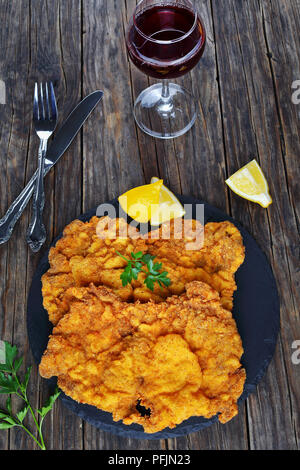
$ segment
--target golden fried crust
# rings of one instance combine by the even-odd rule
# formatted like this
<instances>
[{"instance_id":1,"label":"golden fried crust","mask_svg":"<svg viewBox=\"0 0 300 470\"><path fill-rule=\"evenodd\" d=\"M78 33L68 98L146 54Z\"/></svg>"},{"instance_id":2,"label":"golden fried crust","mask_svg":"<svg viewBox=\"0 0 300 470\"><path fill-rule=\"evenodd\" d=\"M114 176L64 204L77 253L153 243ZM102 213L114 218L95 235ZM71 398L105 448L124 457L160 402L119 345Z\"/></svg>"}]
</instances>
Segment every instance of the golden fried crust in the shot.
<instances>
[{"instance_id":1,"label":"golden fried crust","mask_svg":"<svg viewBox=\"0 0 300 470\"><path fill-rule=\"evenodd\" d=\"M170 226L170 230L167 229L168 224L163 224L157 231L151 232L147 236L148 251L159 258L167 260L175 265L193 269L202 268L211 273L222 271L227 271L235 273L244 260L245 254L242 237L238 229L231 222L213 223L209 223L204 227L196 220L185 221L183 218L173 220Z\"/></svg>"},{"instance_id":2,"label":"golden fried crust","mask_svg":"<svg viewBox=\"0 0 300 470\"><path fill-rule=\"evenodd\" d=\"M209 418L219 413L220 422L227 422L237 414L237 401L243 390L246 372L241 368L240 359L243 353L241 340L231 313L221 308L219 294L204 283L194 282L186 285L186 293L180 297L170 297L159 305L153 302L128 304L122 301L106 287L75 287L68 289L66 294L70 306L69 311L61 320L54 330L40 365L40 374L46 378L58 376L58 384L64 392L78 402L93 405L113 414L114 421L122 420L126 424L137 423L142 425L147 433L157 432L168 427L172 428L192 416L202 416ZM151 410L151 416L142 416L136 407L138 403Z\"/></svg>"},{"instance_id":3,"label":"golden fried crust","mask_svg":"<svg viewBox=\"0 0 300 470\"><path fill-rule=\"evenodd\" d=\"M229 222L217 223L209 223L203 228L198 221L193 220L183 227L183 219L176 219L171 225L171 231L167 230L168 225L163 224L158 231L150 233L151 237L148 241L148 252L157 257L157 262L163 263L164 270L168 271L172 284L161 296L165 297L171 294L179 295L184 292L185 284L194 280L205 282L219 292L221 299L222 306L231 311L233 307L233 294L237 288L235 280L235 273L244 261L245 253L242 236L237 228Z\"/></svg>"},{"instance_id":4,"label":"golden fried crust","mask_svg":"<svg viewBox=\"0 0 300 470\"><path fill-rule=\"evenodd\" d=\"M220 293L222 307L232 311L233 301L233 294L236 289L235 273L244 260L244 247L240 232L230 222L206 224L205 228L196 220L186 221L183 229L183 219L177 219L171 223L171 229L164 223L159 230L143 236L135 229L128 226L124 219L114 219L93 217L89 223L74 221L65 229L63 237L49 253L50 270L42 277L44 306L48 311L50 320L55 326L68 310L68 305L65 295L66 289L73 286L87 286L92 283L109 287L124 301L130 302L136 300L162 302L169 296L183 294L186 284L195 280L207 283ZM131 253L140 251L154 255L168 273L171 280L171 285L162 289L157 283L152 293L144 284L145 276L142 272L132 285L124 287L120 278L126 264L125 260L118 256L117 251L127 258ZM125 237L128 229L130 235Z\"/></svg>"},{"instance_id":5,"label":"golden fried crust","mask_svg":"<svg viewBox=\"0 0 300 470\"><path fill-rule=\"evenodd\" d=\"M48 311L49 319L55 326L61 318L68 312L69 308L69 304L65 297L66 290L76 285L72 273L67 274L61 273L62 274L51 275L48 271L42 278L42 286L43 302L44 308Z\"/></svg>"},{"instance_id":6,"label":"golden fried crust","mask_svg":"<svg viewBox=\"0 0 300 470\"><path fill-rule=\"evenodd\" d=\"M42 290L45 308L48 312L50 320L55 326L68 310L68 305L65 295L66 290L73 286L87 286L91 283L98 285L104 285L112 289L125 301L133 301L133 289L131 285L123 287L120 277L127 262L117 255L117 251L126 257L130 257L131 252L147 251L146 243L135 228L128 228L127 223L122 219L114 219L93 217L87 224L76 220L65 228L63 236L50 251L49 257L50 269L42 278ZM129 236L125 237L128 229Z\"/></svg>"}]
</instances>

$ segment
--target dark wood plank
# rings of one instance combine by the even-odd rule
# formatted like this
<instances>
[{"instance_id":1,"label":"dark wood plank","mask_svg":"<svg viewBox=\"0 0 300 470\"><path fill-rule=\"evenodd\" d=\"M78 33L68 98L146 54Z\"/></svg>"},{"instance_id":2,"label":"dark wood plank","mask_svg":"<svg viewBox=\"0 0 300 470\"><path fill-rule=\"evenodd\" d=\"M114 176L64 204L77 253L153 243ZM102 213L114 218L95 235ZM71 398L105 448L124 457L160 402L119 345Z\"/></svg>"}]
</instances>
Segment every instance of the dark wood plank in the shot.
<instances>
[{"instance_id":1,"label":"dark wood plank","mask_svg":"<svg viewBox=\"0 0 300 470\"><path fill-rule=\"evenodd\" d=\"M51 80L55 82L61 122L78 101L81 95L81 21L80 4L75 0L66 2L34 1L28 2L3 2L6 6L1 5L1 22L7 25L7 34L3 36L1 64L7 72L8 102L4 109L6 114L1 116L7 124L2 127L1 154L6 156L6 160L1 162L5 179L0 185L8 189L1 194L1 212L4 213L9 205L19 193L36 168L37 160L38 139L32 128L32 101L34 81ZM30 209L29 205L8 244L0 247L1 253L4 284L2 293L1 336L19 345L26 358L26 365L33 362L26 339L26 305L29 286L40 255L34 255L28 251L25 239L26 229L29 223ZM81 207L81 197L76 178L80 180L81 162L80 137L67 155L46 180L46 198L45 219L48 235L47 245L51 242L56 227L60 230L69 221L76 217ZM82 440L80 427L81 421L66 411L62 414L56 411L56 417L45 421L45 434L50 447L80 448ZM30 384L29 396L36 406L47 398L49 392L43 385L35 367ZM11 431L10 448L34 448L34 444L24 433ZM62 38L61 31L65 26L66 30ZM32 420L28 418L28 424L32 428ZM7 63L7 57L13 57L13 60ZM9 122L11 129L5 129ZM56 206L56 196L60 198ZM67 82L69 89L63 86ZM74 431L69 433L70 426Z\"/></svg>"},{"instance_id":2,"label":"dark wood plank","mask_svg":"<svg viewBox=\"0 0 300 470\"><path fill-rule=\"evenodd\" d=\"M298 308L300 302L299 241L300 193L298 183L300 175L299 157L300 151L300 137L299 114L300 107L291 102L291 87L294 81L300 78L300 36L295 32L300 30L300 2L297 0L293 2L283 1L262 2L264 27L270 65L275 91L275 97L278 111L281 136L281 145L283 158L284 172L278 183L282 180L286 182L288 197L288 202L290 210L288 217L284 207L282 207L284 221L285 246L287 262L286 271L290 293L286 293L283 285L281 290L287 315L283 317L282 335L283 339L283 351L286 358L285 365L289 379L289 386L288 390L292 404L291 412L297 446L300 447L300 421L299 417L300 399L298 391L300 384L300 368L291 361L291 344L300 337L300 320Z\"/></svg>"},{"instance_id":3,"label":"dark wood plank","mask_svg":"<svg viewBox=\"0 0 300 470\"><path fill-rule=\"evenodd\" d=\"M229 1L224 5L217 1L212 1L217 44L217 53L220 76L225 143L229 172L232 173L256 156L269 180L274 204L266 211L231 194L231 205L234 216L244 224L257 240L269 257L277 280L282 300L282 324L283 346L290 351L293 327L296 318L295 303L292 292L288 261L288 244L296 245L298 239L294 213L289 198L289 191L285 173L285 156L282 152L280 126L272 78L263 28L262 13L258 2L250 1L239 2ZM270 369L268 375L268 384L276 403L286 403L286 407L271 407L269 399L258 386L258 397L252 396L248 401L248 407L250 434L250 443L252 448L274 448L273 435L280 436L276 444L283 448L295 448L294 418L297 409L289 396L287 401L286 393L291 379L284 367L280 372L280 377L273 376ZM252 416L252 402L260 398L260 418ZM275 358L276 363L284 363L280 347ZM268 428L268 422L271 429L266 436L261 430ZM295 373L295 381L299 384L299 373ZM283 339L286 335L290 336L288 342Z\"/></svg>"},{"instance_id":4,"label":"dark wood plank","mask_svg":"<svg viewBox=\"0 0 300 470\"><path fill-rule=\"evenodd\" d=\"M60 1L33 0L31 4L31 56L32 76L40 79L52 79L55 84L55 89L58 103L59 117L58 128L81 99L82 86L81 53L81 3L76 0ZM47 182L50 186L49 190L48 209L44 218L50 217L52 232L49 232L48 243L63 230L66 225L81 213L82 201L81 187L82 171L81 139L80 134L56 166ZM44 428L49 447L57 449L82 449L82 421L58 402L53 414L45 420ZM40 379L42 388L41 400L45 401L50 392ZM32 165L29 173L32 173L35 165L34 153L32 149Z\"/></svg>"},{"instance_id":5,"label":"dark wood plank","mask_svg":"<svg viewBox=\"0 0 300 470\"><path fill-rule=\"evenodd\" d=\"M6 105L1 105L0 114L1 137L0 142L1 155L0 172L0 185L1 189L0 200L1 213L5 212L8 206L23 187L25 179L29 129L31 124L30 114L30 107L24 103L24 92L27 88L28 72L28 63L30 55L29 36L30 27L28 2L23 1L17 2L2 1L0 10L1 30L0 74L6 85ZM26 344L25 319L25 288L26 282L27 248L22 237L26 223L24 218L16 229L9 245L0 247L0 260L1 282L0 293L1 297L0 326L1 338L18 344L21 352L25 354L28 363L28 348ZM14 448L19 447L31 449L35 447L32 440L22 433L14 431L8 432L0 432L1 448ZM6 397L1 397L1 404L5 403ZM20 405L14 399L13 407ZM8 64L8 57L12 58Z\"/></svg>"},{"instance_id":6,"label":"dark wood plank","mask_svg":"<svg viewBox=\"0 0 300 470\"><path fill-rule=\"evenodd\" d=\"M134 125L136 129L137 140L144 177L144 183L149 184L153 176L160 176L163 174L161 170L162 163L164 160L164 154L158 154L157 147L157 140L153 139L140 130L134 120ZM150 82L147 76L141 73L132 63L127 55L128 64L131 89L131 113L133 113L134 104L135 100L142 91L149 86ZM125 42L125 37L128 24L136 6L138 0L125 0L125 7L122 25L123 30L122 33L121 40Z\"/></svg>"},{"instance_id":7,"label":"dark wood plank","mask_svg":"<svg viewBox=\"0 0 300 470\"><path fill-rule=\"evenodd\" d=\"M175 439L168 440L168 449L173 450L248 450L247 425L245 414L245 407L243 404L240 408L239 415L231 421L225 425L218 423L197 433L188 434L188 436Z\"/></svg>"},{"instance_id":8,"label":"dark wood plank","mask_svg":"<svg viewBox=\"0 0 300 470\"><path fill-rule=\"evenodd\" d=\"M248 402L249 438L251 449L258 450L272 450L276 449L283 450L289 450L297 448L293 426L293 421L295 413L290 405L291 399L288 385L286 383L286 379L282 381L282 375L285 374L286 365L282 346L282 341L280 338L275 356L269 367L268 372L259 385L257 393L252 395ZM288 377L288 383L291 378Z\"/></svg>"},{"instance_id":9,"label":"dark wood plank","mask_svg":"<svg viewBox=\"0 0 300 470\"><path fill-rule=\"evenodd\" d=\"M166 441L154 440L150 441L150 440L133 439L129 438L121 437L105 432L97 430L91 427L85 423L84 427L85 429L85 450L110 450L114 451L123 450L148 450L153 451L158 450L162 450L166 449Z\"/></svg>"},{"instance_id":10,"label":"dark wood plank","mask_svg":"<svg viewBox=\"0 0 300 470\"><path fill-rule=\"evenodd\" d=\"M136 132L131 105L131 94L129 70L124 40L122 32L122 21L124 14L124 2L97 0L86 0L84 4L83 60L84 64L83 89L85 94L98 88L104 90L104 96L102 104L95 114L95 120L88 123L85 129L83 146L84 166L83 171L84 209L89 209L101 203L106 202L133 187L143 184L144 180L136 136Z\"/></svg>"},{"instance_id":11,"label":"dark wood plank","mask_svg":"<svg viewBox=\"0 0 300 470\"><path fill-rule=\"evenodd\" d=\"M227 176L226 162L224 148L220 98L218 80L218 65L216 59L216 46L210 1L204 1L197 4L198 9L205 25L207 37L206 49L198 65L188 74L178 81L194 94L199 109L198 118L193 129L182 138L174 140L175 153L177 158L182 188L182 192L207 201L224 210L229 211L228 192L223 183ZM212 190L219 187L218 191Z\"/></svg>"},{"instance_id":12,"label":"dark wood plank","mask_svg":"<svg viewBox=\"0 0 300 470\"><path fill-rule=\"evenodd\" d=\"M84 5L83 32L83 90L85 94L98 88L104 90L104 97L103 102L85 128L83 138L83 210L88 210L115 197L133 187L143 184L145 180L141 163L134 119L132 112L132 94L129 69L123 33L123 20L125 16L125 2L98 0L85 0ZM100 448L113 449L123 448L135 449L137 445L143 448L149 448L148 444L114 436L100 431L85 422L84 429L84 443L86 449Z\"/></svg>"}]
</instances>

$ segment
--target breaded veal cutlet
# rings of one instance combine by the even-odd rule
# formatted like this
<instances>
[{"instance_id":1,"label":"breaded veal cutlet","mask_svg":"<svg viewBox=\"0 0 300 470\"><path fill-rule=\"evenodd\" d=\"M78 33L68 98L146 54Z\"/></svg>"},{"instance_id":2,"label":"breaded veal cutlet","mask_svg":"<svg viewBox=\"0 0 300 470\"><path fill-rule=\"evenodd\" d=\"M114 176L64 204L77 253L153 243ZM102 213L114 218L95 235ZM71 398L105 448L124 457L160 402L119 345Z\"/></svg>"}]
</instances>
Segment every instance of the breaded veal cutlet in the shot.
<instances>
[{"instance_id":1,"label":"breaded veal cutlet","mask_svg":"<svg viewBox=\"0 0 300 470\"><path fill-rule=\"evenodd\" d=\"M128 425L135 423L142 425L147 433L158 432L168 427L172 428L192 416L211 417L219 413L219 419L223 424L233 418L238 412L237 401L243 391L245 380L245 372L240 362L243 351L241 339L231 312L222 307L218 292L204 283L195 281L186 285L186 292L180 296L172 296L159 303L152 302L125 303L107 287L71 287L65 293L68 311L54 329L39 368L42 378L58 377L58 386L69 396L78 402L89 404L112 414L115 421L121 420ZM150 410L150 416L142 416L137 408L138 404Z\"/></svg>"}]
</instances>

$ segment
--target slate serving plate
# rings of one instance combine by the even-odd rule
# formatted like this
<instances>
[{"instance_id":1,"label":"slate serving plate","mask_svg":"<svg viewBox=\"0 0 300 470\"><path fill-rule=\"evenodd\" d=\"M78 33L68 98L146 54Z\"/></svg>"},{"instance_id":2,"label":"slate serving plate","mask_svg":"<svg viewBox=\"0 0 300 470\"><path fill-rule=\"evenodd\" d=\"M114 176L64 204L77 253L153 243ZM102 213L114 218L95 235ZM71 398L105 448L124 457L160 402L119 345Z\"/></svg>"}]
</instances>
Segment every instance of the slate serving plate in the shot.
<instances>
[{"instance_id":1,"label":"slate serving plate","mask_svg":"<svg viewBox=\"0 0 300 470\"><path fill-rule=\"evenodd\" d=\"M272 271L266 257L258 246L255 241L241 225L224 213L206 203L187 197L179 196L180 201L184 204L193 204L193 211L198 203L205 205L205 223L229 221L235 224L242 234L246 251L246 260L235 275L238 289L235 294L233 315L237 323L238 329L242 339L245 352L242 359L247 375L244 391L239 400L239 404L253 392L265 373L274 353L279 331L280 311L278 292ZM102 430L126 437L141 439L155 439L174 438L204 429L218 421L217 415L210 419L198 417L192 417L179 425L174 429L169 429L153 434L144 434L142 426L135 424L127 426L120 422L113 422L111 414L97 409L92 406L79 404L62 393L60 397L64 405L80 417L96 427ZM35 273L28 298L27 325L29 341L35 361L39 364L43 353L47 346L49 336L52 330L52 326L48 320L48 316L42 305L41 277L49 268L47 252L41 261ZM97 213L95 209L77 218L83 221L87 221ZM56 379L48 380L50 388L55 386ZM115 199L112 203L118 211L118 203ZM54 242L61 238L62 233Z\"/></svg>"}]
</instances>

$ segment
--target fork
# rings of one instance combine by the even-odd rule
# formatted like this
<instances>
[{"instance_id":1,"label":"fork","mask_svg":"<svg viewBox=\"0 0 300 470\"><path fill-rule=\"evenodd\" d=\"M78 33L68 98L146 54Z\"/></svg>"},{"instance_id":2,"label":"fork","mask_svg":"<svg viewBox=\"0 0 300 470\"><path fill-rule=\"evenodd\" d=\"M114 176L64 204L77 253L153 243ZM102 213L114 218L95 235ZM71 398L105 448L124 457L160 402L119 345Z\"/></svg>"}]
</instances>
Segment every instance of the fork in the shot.
<instances>
[{"instance_id":1,"label":"fork","mask_svg":"<svg viewBox=\"0 0 300 470\"><path fill-rule=\"evenodd\" d=\"M32 219L27 232L26 240L32 251L36 254L41 248L46 240L47 236L45 227L43 223L43 211L45 203L44 184L44 174L45 158L47 150L48 141L55 129L57 124L57 107L53 84L52 82L48 83L35 84L33 114L33 119L36 132L40 140L40 144L38 158L38 176L35 184L33 200L33 210Z\"/></svg>"}]
</instances>

